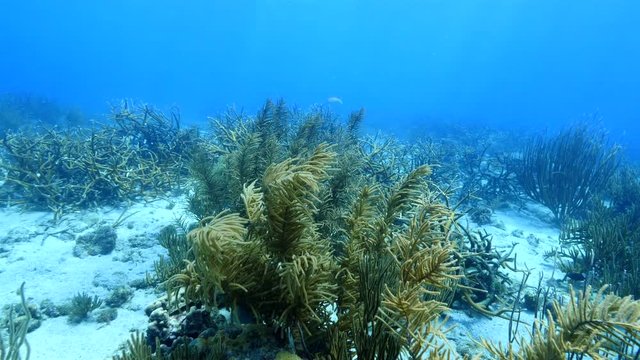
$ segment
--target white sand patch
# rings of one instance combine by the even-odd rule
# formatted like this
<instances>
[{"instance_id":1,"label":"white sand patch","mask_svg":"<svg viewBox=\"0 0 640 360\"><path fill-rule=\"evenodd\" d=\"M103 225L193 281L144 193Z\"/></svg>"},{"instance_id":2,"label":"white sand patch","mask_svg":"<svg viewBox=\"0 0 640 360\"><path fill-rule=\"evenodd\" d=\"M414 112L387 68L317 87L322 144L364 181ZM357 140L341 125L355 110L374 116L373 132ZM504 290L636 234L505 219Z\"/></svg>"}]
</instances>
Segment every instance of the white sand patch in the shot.
<instances>
[{"instance_id":1,"label":"white sand patch","mask_svg":"<svg viewBox=\"0 0 640 360\"><path fill-rule=\"evenodd\" d=\"M84 360L111 359L119 344L130 338L130 330L146 328L148 318L138 311L133 311L118 309L118 318L109 324L101 324L94 321L88 321L75 325L70 325L65 317L54 318L43 321L41 327L27 336L32 348L32 359L51 359L54 353L56 359L71 359Z\"/></svg>"},{"instance_id":2,"label":"white sand patch","mask_svg":"<svg viewBox=\"0 0 640 360\"><path fill-rule=\"evenodd\" d=\"M101 226L114 224L125 209L104 208L67 214L58 224L53 224L51 212L24 212L14 207L0 209L0 269L0 306L18 302L17 289L25 281L25 293L30 303L39 304L46 298L58 306L67 302L76 294L81 292L105 298L110 290L104 286L105 280L96 281L96 276L108 280L112 278L127 282L145 277L146 272L153 272L153 263L164 250L157 242L157 234L164 226L172 224L185 211L179 206L172 208L167 200L148 203L133 204L126 209L125 216L130 215L117 229L116 249L108 255L79 258L72 255L76 236ZM160 296L152 290L137 290L130 301L118 310L118 317L109 324L98 323L92 318L79 324L70 324L66 316L62 317L45 319L40 327L27 335L32 351L31 359L44 359L51 358L75 360L86 359L111 359L121 343L129 339L131 330L146 329L147 319L143 309ZM185 204L184 199L173 199L170 203Z\"/></svg>"},{"instance_id":3,"label":"white sand patch","mask_svg":"<svg viewBox=\"0 0 640 360\"><path fill-rule=\"evenodd\" d=\"M531 273L527 282L526 290L532 291L537 285L541 275L543 279L541 286L545 287L550 279L561 279L565 275L554 267L553 259L544 259L544 253L558 247L559 229L552 222L553 218L547 209L537 204L529 203L523 210L497 210L493 215L493 224L481 227L493 236L492 244L493 248L503 252L509 250L513 244L516 244L513 254L516 256L518 269L529 269ZM509 320L502 318L488 318L477 313L461 311L451 311L449 325L456 325L454 333L456 338L469 338L476 341L483 339L504 345L508 344L509 334ZM517 340L522 336L528 339L528 334L534 321L534 314L523 309L520 315L520 321L525 324L519 324ZM504 270L513 280L513 285L520 285L522 274ZM511 314L507 312L506 317Z\"/></svg>"},{"instance_id":4,"label":"white sand patch","mask_svg":"<svg viewBox=\"0 0 640 360\"><path fill-rule=\"evenodd\" d=\"M131 215L117 229L118 238L115 251L108 255L79 258L73 256L75 237L103 225L111 225L121 216L123 209L106 208L67 214L59 224L51 224L52 214L43 212L23 212L13 207L0 209L0 305L16 303L18 299L16 292L22 282L26 282L25 291L30 303L39 304L46 298L60 305L80 291L103 298L110 292L107 288L93 284L97 275L106 278L123 278L127 281L144 278L146 272L153 270L153 263L164 250L157 243L157 234L162 227L173 223L183 213L184 199L175 199L170 202L179 205L172 209L166 200L149 203L131 204L124 216ZM53 355L60 360L110 359L130 336L131 331L146 329L147 322L144 308L161 295L151 290L138 290L131 301L118 310L118 317L109 324L98 323L92 318L79 324L70 324L66 317L45 319L40 327L28 335L32 350L32 359L48 359ZM549 212L537 205L530 205L521 211L501 210L494 212L494 224L484 227L493 237L493 248L507 252L515 242L518 268L530 268L529 289L537 285L540 272L544 278L543 286L554 270L553 260L544 260L543 253L557 247L559 230L552 224ZM455 325L454 335L459 339L469 337L474 340L486 339L507 344L509 321L501 318L487 318L479 314L467 311L451 311L449 325ZM533 313L523 312L520 319L529 324L533 322ZM520 325L519 332L524 335L530 329L530 325ZM513 274L514 284L520 283L521 274ZM554 278L561 278L564 274L555 270Z\"/></svg>"},{"instance_id":5,"label":"white sand patch","mask_svg":"<svg viewBox=\"0 0 640 360\"><path fill-rule=\"evenodd\" d=\"M549 211L539 205L531 203L524 209L520 211L511 210L495 212L496 223L501 225L502 229L494 225L485 227L488 232L493 235L493 243L496 249L506 251L514 244L516 244L514 252L516 256L518 269L528 268L531 272L528 284L533 286L537 285L540 272L544 273L545 279L549 279L554 271L555 267L553 259L545 259L544 254L559 247L559 228L551 222L552 218ZM561 275L556 269L554 277Z\"/></svg>"}]
</instances>

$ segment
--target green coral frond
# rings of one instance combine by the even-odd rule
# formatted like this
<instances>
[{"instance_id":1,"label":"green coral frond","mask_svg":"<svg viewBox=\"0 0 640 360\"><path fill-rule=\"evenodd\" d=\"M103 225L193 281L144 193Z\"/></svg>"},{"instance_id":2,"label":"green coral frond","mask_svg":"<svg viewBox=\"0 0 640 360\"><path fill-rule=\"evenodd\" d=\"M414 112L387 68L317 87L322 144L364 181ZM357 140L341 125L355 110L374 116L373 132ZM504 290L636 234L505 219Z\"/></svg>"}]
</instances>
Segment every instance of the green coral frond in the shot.
<instances>
[{"instance_id":1,"label":"green coral frond","mask_svg":"<svg viewBox=\"0 0 640 360\"><path fill-rule=\"evenodd\" d=\"M326 321L324 308L335 301L335 294L337 287L333 281L333 270L332 262L326 256L316 255L303 255L299 256L293 256L292 260L279 265L278 273L282 281L281 302L287 305L280 317L280 323L290 325L295 321L301 321L301 326L305 327L306 333L311 333L306 324L310 321L321 323Z\"/></svg>"},{"instance_id":2,"label":"green coral frond","mask_svg":"<svg viewBox=\"0 0 640 360\"><path fill-rule=\"evenodd\" d=\"M245 210L247 214L248 219L251 223L255 223L259 222L263 220L264 204L263 195L260 188L256 186L255 181L243 186L243 192L241 196L244 203Z\"/></svg>"},{"instance_id":3,"label":"green coral frond","mask_svg":"<svg viewBox=\"0 0 640 360\"><path fill-rule=\"evenodd\" d=\"M363 241L372 234L372 225L377 215L377 208L373 201L380 189L377 186L364 186L361 190L353 205L351 210L346 219L346 232L351 243L359 243Z\"/></svg>"},{"instance_id":4,"label":"green coral frond","mask_svg":"<svg viewBox=\"0 0 640 360\"><path fill-rule=\"evenodd\" d=\"M365 255L360 259L354 281L355 289L352 300L348 299L340 306L345 308L339 319L344 327L350 327L357 357L359 359L397 359L401 350L402 340L399 334L394 330L389 328L379 317L384 290L387 285L396 285L398 277L395 261L389 254L381 256L373 255Z\"/></svg>"},{"instance_id":5,"label":"green coral frond","mask_svg":"<svg viewBox=\"0 0 640 360\"><path fill-rule=\"evenodd\" d=\"M259 285L261 276L264 272L265 261L262 256L263 252L260 243L245 239L247 220L236 214L221 213L215 216L204 219L202 226L192 231L189 235L194 247L194 254L196 258L194 272L200 275L202 288L200 292L206 295L218 292L230 293L235 302L239 297L244 296ZM177 276L177 280L186 280ZM192 281L192 277L185 278Z\"/></svg>"},{"instance_id":6,"label":"green coral frond","mask_svg":"<svg viewBox=\"0 0 640 360\"><path fill-rule=\"evenodd\" d=\"M619 146L610 146L604 133L590 130L587 125L579 125L568 129L552 138L539 137L528 142L523 151L522 162L518 176L518 180L526 194L536 201L549 208L560 223L577 216L584 210L598 190L604 188L609 180L614 174L620 163Z\"/></svg>"},{"instance_id":7,"label":"green coral frond","mask_svg":"<svg viewBox=\"0 0 640 360\"><path fill-rule=\"evenodd\" d=\"M189 170L190 174L194 180L194 192L189 198L189 209L199 220L217 212L228 206L230 202L230 198L227 191L229 186L228 169L222 161L215 161L206 153L202 151L197 151L192 157L189 163Z\"/></svg>"},{"instance_id":8,"label":"green coral frond","mask_svg":"<svg viewBox=\"0 0 640 360\"><path fill-rule=\"evenodd\" d=\"M406 176L404 180L394 190L388 200L385 218L386 222L390 223L401 213L409 208L420 198L421 192L424 188L424 178L428 176L432 173L431 167L427 165L424 165L417 168Z\"/></svg>"},{"instance_id":9,"label":"green coral frond","mask_svg":"<svg viewBox=\"0 0 640 360\"><path fill-rule=\"evenodd\" d=\"M261 161L260 156L260 134L256 133L247 133L244 137L240 139L238 149L229 155L229 167L233 176L239 184L244 184L255 180L259 178L261 171L260 165Z\"/></svg>"},{"instance_id":10,"label":"green coral frond","mask_svg":"<svg viewBox=\"0 0 640 360\"><path fill-rule=\"evenodd\" d=\"M576 294L571 287L569 291L570 299L566 307L562 307L558 301L554 301L553 310L555 317L549 312L545 326L538 321L535 326L535 331L530 341L520 339L520 348L517 352L510 346L505 349L485 341L481 343L489 353L499 359L509 360L513 359L540 360L553 359L561 360L575 354L586 355L594 359L605 359L615 356L626 358L626 349L637 349L640 344L640 302L629 297L622 298L612 294L604 295L605 287L601 288L595 295L588 286L585 291Z\"/></svg>"},{"instance_id":11,"label":"green coral frond","mask_svg":"<svg viewBox=\"0 0 640 360\"><path fill-rule=\"evenodd\" d=\"M310 172L319 181L326 179L328 177L328 173L335 161L336 153L331 150L332 146L326 143L318 145L311 156L301 166L300 170Z\"/></svg>"},{"instance_id":12,"label":"green coral frond","mask_svg":"<svg viewBox=\"0 0 640 360\"><path fill-rule=\"evenodd\" d=\"M570 301L563 311L558 303L554 303L554 309L557 314L557 325L563 329L563 340L586 347L592 344L601 350L616 354L621 345L636 347L640 346L640 302L632 300L630 296L622 298L612 294L604 295L605 287L600 289L594 296L589 286L585 292L577 295L570 288Z\"/></svg>"},{"instance_id":13,"label":"green coral frond","mask_svg":"<svg viewBox=\"0 0 640 360\"><path fill-rule=\"evenodd\" d=\"M451 285L450 281L460 277L457 273L459 269L453 256L453 251L451 246L438 244L422 249L416 249L411 241L405 238L401 238L396 241L401 260L401 273L402 281L412 284L425 284L438 289L444 289Z\"/></svg>"},{"instance_id":14,"label":"green coral frond","mask_svg":"<svg viewBox=\"0 0 640 360\"><path fill-rule=\"evenodd\" d=\"M196 269L197 264L194 260L190 261L185 261L184 267L180 273L175 274L163 283L167 289L168 299L170 304L176 308L179 304L181 299L184 299L188 302L193 302L202 301L207 303L209 294L211 293L211 289L207 289L205 293L203 286L202 276Z\"/></svg>"},{"instance_id":15,"label":"green coral frond","mask_svg":"<svg viewBox=\"0 0 640 360\"><path fill-rule=\"evenodd\" d=\"M27 338L28 331L32 318L31 311L27 303L24 292L25 283L23 282L17 292L21 299L20 310L24 315L21 319L16 318L16 312L14 306L10 306L9 309L7 323L8 333L7 335L8 341L5 345L5 340L3 334L0 334L0 359L5 360L20 360L22 359L29 360L31 352L31 348Z\"/></svg>"},{"instance_id":16,"label":"green coral frond","mask_svg":"<svg viewBox=\"0 0 640 360\"><path fill-rule=\"evenodd\" d=\"M268 238L266 238L267 245L280 256L286 257L290 254L298 252L303 241L308 237L314 235L309 232L313 229L314 224L311 218L310 209L302 203L283 198L281 198L275 205L273 201L267 202L268 206L267 220L268 222Z\"/></svg>"},{"instance_id":17,"label":"green coral frond","mask_svg":"<svg viewBox=\"0 0 640 360\"><path fill-rule=\"evenodd\" d=\"M411 219L407 231L394 234L391 252L395 255L401 270L401 281L412 284L424 284L436 289L444 289L452 285L452 281L461 278L457 274L460 269L454 254L455 250L453 245L449 240L451 230L455 220L455 215L453 211L435 204L425 204L419 208Z\"/></svg>"},{"instance_id":18,"label":"green coral frond","mask_svg":"<svg viewBox=\"0 0 640 360\"><path fill-rule=\"evenodd\" d=\"M247 220L243 218L237 213L231 213L221 212L219 214L205 218L201 222L202 226L192 231L188 236L195 242L196 246L199 246L206 243L210 243L214 240L223 238L227 241L242 241L246 230L245 225ZM215 243L211 245L215 247Z\"/></svg>"},{"instance_id":19,"label":"green coral frond","mask_svg":"<svg viewBox=\"0 0 640 360\"><path fill-rule=\"evenodd\" d=\"M299 250L303 240L315 236L315 226L313 215L316 210L316 205L319 201L317 197L320 187L320 181L324 179L334 157L334 153L330 152L328 146L321 145L307 161L301 161L297 159L289 159L277 164L271 165L265 172L263 179L264 199L266 210L268 234L267 244L280 255L285 257Z\"/></svg>"},{"instance_id":20,"label":"green coral frond","mask_svg":"<svg viewBox=\"0 0 640 360\"><path fill-rule=\"evenodd\" d=\"M403 349L412 359L422 359L428 352L439 348L438 340L445 339L445 332L442 328L442 324L436 321L447 308L443 303L432 300L424 301L424 289L420 286L406 286L402 285L395 291L386 286L383 296L380 314L378 318L386 324L390 330L395 332L404 340Z\"/></svg>"},{"instance_id":21,"label":"green coral frond","mask_svg":"<svg viewBox=\"0 0 640 360\"><path fill-rule=\"evenodd\" d=\"M153 351L151 347L147 342L144 334L138 331L136 331L126 343L126 348L123 350L121 355L117 355L113 357L113 360L153 360L157 358L153 355Z\"/></svg>"},{"instance_id":22,"label":"green coral frond","mask_svg":"<svg viewBox=\"0 0 640 360\"><path fill-rule=\"evenodd\" d=\"M360 128L365 116L365 111L362 107L360 110L352 112L349 116L347 127L347 131L353 141L357 139L358 132Z\"/></svg>"}]
</instances>

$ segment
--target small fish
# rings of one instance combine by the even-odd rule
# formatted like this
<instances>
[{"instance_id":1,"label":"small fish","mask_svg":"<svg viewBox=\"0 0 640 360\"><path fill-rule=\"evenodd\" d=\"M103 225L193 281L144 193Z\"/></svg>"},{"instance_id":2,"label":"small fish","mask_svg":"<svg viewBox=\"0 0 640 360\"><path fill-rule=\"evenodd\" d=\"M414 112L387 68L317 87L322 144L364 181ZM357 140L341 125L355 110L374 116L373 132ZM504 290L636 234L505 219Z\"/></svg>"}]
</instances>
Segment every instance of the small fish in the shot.
<instances>
[{"instance_id":1,"label":"small fish","mask_svg":"<svg viewBox=\"0 0 640 360\"><path fill-rule=\"evenodd\" d=\"M582 273L572 272L567 272L563 280L565 280L568 278L574 281L582 281L586 280L586 276Z\"/></svg>"},{"instance_id":2,"label":"small fish","mask_svg":"<svg viewBox=\"0 0 640 360\"><path fill-rule=\"evenodd\" d=\"M343 104L343 102L341 98L339 97L334 96L327 98L327 102L332 103Z\"/></svg>"}]
</instances>

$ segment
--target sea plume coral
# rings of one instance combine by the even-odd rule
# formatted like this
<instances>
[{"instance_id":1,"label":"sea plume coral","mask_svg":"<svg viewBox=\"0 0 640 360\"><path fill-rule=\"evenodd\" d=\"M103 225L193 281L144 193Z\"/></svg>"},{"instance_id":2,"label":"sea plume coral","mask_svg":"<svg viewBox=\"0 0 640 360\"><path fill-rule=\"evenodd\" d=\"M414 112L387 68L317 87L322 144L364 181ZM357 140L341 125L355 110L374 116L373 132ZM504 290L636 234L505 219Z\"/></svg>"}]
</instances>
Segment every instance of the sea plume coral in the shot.
<instances>
[{"instance_id":1,"label":"sea plume coral","mask_svg":"<svg viewBox=\"0 0 640 360\"><path fill-rule=\"evenodd\" d=\"M595 295L589 286L585 291L577 294L570 287L568 304L563 307L557 300L553 304L553 314L549 311L545 325L540 322L535 323L532 339L520 339L519 343L520 347L517 351L511 346L504 350L494 344L484 341L483 345L495 359L559 360L578 355L587 355L593 359L605 359L615 356L619 358L634 358L629 353L635 354L636 358L638 349L640 345L640 302L629 297L620 297L613 294L605 294L606 287L601 288Z\"/></svg>"}]
</instances>

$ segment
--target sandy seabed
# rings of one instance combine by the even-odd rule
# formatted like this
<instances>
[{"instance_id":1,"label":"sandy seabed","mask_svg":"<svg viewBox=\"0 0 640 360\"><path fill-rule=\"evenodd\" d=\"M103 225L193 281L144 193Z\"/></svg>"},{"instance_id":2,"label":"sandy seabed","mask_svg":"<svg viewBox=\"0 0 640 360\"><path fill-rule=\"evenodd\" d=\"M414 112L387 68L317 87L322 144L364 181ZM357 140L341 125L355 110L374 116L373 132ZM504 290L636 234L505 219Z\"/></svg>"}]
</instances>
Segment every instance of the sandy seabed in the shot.
<instances>
[{"instance_id":1,"label":"sandy seabed","mask_svg":"<svg viewBox=\"0 0 640 360\"><path fill-rule=\"evenodd\" d=\"M183 214L185 201L182 197L134 204L121 208L101 208L67 214L54 225L52 213L24 211L16 207L0 208L0 306L18 302L17 289L25 281L25 293L30 303L38 304L47 299L58 305L69 301L75 294L83 292L105 298L113 288L144 277L146 273L153 271L153 262L166 251L157 243L158 232L165 226L172 224ZM69 323L66 316L44 319L39 328L28 334L32 359L93 360L111 359L134 330L145 330L148 319L144 312L145 307L162 295L152 289L136 290L132 299L119 308L117 318L109 323L97 323L93 317L78 324ZM549 212L537 205L529 204L523 209L508 209L495 211L491 224L483 227L493 236L493 248L503 251L508 251L515 242L518 267L531 269L528 286L536 286L540 275L544 276L543 285L553 276L557 279L562 278L562 273L554 268L553 261L543 259L543 253L558 246L559 230L551 225ZM448 325L456 325L451 335L460 347L459 339L469 342L483 338L503 344L507 342L509 321L498 318L488 318L469 311L451 310ZM116 249L108 255L79 258L73 255L76 237L100 226L115 224L123 213L127 218L117 229ZM521 320L529 323L533 322L533 313L522 312ZM514 283L520 283L521 274L513 272ZM524 335L531 326L520 326L520 332Z\"/></svg>"}]
</instances>

